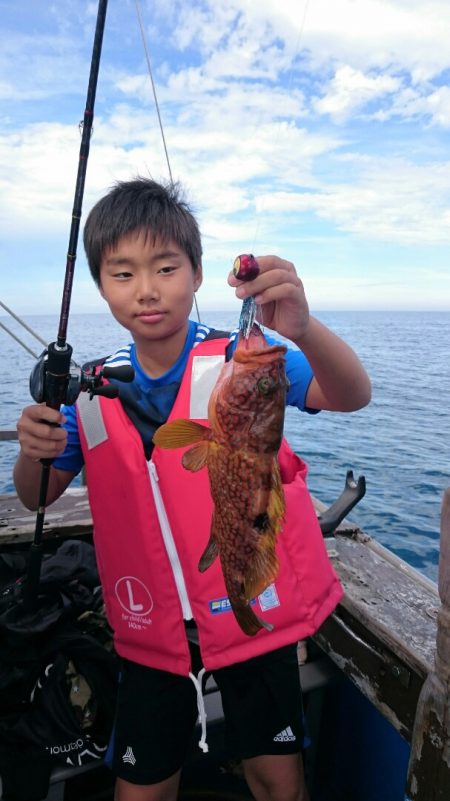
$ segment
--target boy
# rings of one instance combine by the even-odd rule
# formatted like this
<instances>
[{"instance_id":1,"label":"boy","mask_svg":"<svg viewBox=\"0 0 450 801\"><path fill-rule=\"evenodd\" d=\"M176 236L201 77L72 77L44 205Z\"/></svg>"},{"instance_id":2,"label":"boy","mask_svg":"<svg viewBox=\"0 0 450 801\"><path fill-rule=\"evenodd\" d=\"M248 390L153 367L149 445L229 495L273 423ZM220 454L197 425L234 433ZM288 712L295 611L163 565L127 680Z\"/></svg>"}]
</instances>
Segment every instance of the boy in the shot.
<instances>
[{"instance_id":1,"label":"boy","mask_svg":"<svg viewBox=\"0 0 450 801\"><path fill-rule=\"evenodd\" d=\"M114 317L132 334L133 343L110 358L109 363L131 362L135 370L135 382L120 387L120 400L80 397L76 405L58 412L40 404L25 408L17 424L21 448L14 474L18 495L28 508L36 509L41 458L53 458L47 503L59 497L85 462L95 533L96 551L108 615L123 664L111 750L116 780L115 801L176 801L181 767L202 701L200 680L192 671L185 625L197 624L203 665L213 673L222 695L228 735L236 756L242 759L246 778L256 801L307 801L301 754L303 734L296 642L314 631L339 602L342 592L328 560L304 480L305 467L284 442L279 455L288 511L280 539L280 574L273 588L268 616L275 629L249 638L241 632L232 614L212 614L213 602L227 602L217 560L204 575L197 572L198 559L208 540L212 509L205 470L192 474L181 467L179 451L163 451L152 444L153 431L169 418L188 417L193 402L203 401L204 411L190 415L205 418L207 397L194 398L200 377L218 369L235 345L222 333L188 320L195 293L202 283L201 242L197 222L175 187L141 179L119 183L90 211L83 235L90 271ZM238 298L255 295L265 324L300 347L287 351L286 366L290 386L287 402L304 410L353 411L369 403L370 382L354 351L310 314L301 281L292 264L275 256L259 256L260 275L248 285L228 276Z\"/></svg>"}]
</instances>

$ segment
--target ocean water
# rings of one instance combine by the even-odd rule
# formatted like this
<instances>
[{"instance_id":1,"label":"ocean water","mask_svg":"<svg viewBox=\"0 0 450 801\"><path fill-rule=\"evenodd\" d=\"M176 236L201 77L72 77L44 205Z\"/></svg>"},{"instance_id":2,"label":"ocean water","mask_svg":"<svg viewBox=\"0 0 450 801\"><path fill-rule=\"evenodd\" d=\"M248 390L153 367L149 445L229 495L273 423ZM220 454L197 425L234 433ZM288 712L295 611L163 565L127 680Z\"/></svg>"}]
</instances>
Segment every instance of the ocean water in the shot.
<instances>
[{"instance_id":1,"label":"ocean water","mask_svg":"<svg viewBox=\"0 0 450 801\"><path fill-rule=\"evenodd\" d=\"M285 432L291 445L309 464L309 490L327 504L332 503L344 487L346 471L352 469L355 476L366 475L367 494L351 513L350 518L369 534L432 579L437 579L440 512L443 490L450 485L450 372L448 366L450 343L450 312L317 312L316 316L351 345L365 364L373 382L373 400L367 408L352 414L327 413L311 416L292 409L287 410ZM35 360L0 327L3 375L0 387L0 429L13 429L22 407L31 401L27 382ZM105 314L75 315L71 316L68 336L77 362L108 354L129 340L129 335ZM0 493L13 492L12 469L18 450L17 443L0 442ZM56 316L37 316L23 318L46 342L55 341L58 321ZM203 321L224 329L233 329L237 323L237 313L211 312L203 314ZM0 321L39 354L43 348L10 317L1 317Z\"/></svg>"}]
</instances>

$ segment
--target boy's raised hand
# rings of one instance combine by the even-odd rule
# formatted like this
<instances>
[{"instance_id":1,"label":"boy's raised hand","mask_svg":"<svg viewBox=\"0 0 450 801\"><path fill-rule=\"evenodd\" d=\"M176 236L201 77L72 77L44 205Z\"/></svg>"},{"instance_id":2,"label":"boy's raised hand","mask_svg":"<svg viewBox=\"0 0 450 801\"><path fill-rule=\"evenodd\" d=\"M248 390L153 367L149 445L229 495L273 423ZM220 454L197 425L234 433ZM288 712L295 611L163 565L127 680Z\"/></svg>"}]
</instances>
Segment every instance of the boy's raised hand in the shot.
<instances>
[{"instance_id":1,"label":"boy's raised hand","mask_svg":"<svg viewBox=\"0 0 450 801\"><path fill-rule=\"evenodd\" d=\"M228 284L236 288L236 296L241 300L252 295L258 305L257 318L259 322L299 345L306 332L309 321L309 310L302 282L296 272L294 265L290 262L273 255L256 257L261 271L253 281L243 282L237 279L232 272L228 277Z\"/></svg>"}]
</instances>

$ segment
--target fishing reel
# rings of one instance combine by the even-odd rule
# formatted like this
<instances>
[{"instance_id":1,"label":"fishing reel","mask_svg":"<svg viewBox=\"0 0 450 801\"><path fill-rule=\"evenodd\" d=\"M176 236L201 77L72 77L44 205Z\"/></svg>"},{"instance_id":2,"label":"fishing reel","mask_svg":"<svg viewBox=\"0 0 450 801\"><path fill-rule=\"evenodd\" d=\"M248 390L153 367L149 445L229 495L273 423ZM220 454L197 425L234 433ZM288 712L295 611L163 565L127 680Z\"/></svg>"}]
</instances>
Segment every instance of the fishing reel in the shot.
<instances>
[{"instance_id":1,"label":"fishing reel","mask_svg":"<svg viewBox=\"0 0 450 801\"><path fill-rule=\"evenodd\" d=\"M119 397L119 387L115 384L104 384L103 379L111 378L123 382L131 382L134 378L134 369L130 366L106 366L97 371L95 366L86 371L81 368L71 359L73 349L67 343L64 348L58 348L57 343L52 343L41 354L30 376L30 392L34 400L38 403L45 402L53 408L59 409L60 404L73 405L82 391L88 392L91 399L96 395L112 398Z\"/></svg>"}]
</instances>

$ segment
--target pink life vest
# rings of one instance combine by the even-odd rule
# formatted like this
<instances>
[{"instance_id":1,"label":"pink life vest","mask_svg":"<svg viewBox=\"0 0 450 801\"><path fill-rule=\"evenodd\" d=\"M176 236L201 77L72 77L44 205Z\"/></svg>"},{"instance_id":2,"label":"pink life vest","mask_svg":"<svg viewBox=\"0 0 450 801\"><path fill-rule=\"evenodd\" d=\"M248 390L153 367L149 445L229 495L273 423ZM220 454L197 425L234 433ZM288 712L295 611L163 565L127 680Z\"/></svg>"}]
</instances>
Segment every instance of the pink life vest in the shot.
<instances>
[{"instance_id":1,"label":"pink life vest","mask_svg":"<svg viewBox=\"0 0 450 801\"><path fill-rule=\"evenodd\" d=\"M339 581L330 563L312 502L305 482L307 467L283 440L279 456L287 509L284 525L277 546L280 568L276 581L254 601L256 613L274 625L273 631L260 630L253 638L245 635L236 622L227 597L219 559L204 573L198 572L198 562L209 538L212 509L207 469L192 474L181 465L181 457L186 449L166 450L155 447L149 464L145 459L141 438L119 401L96 396L91 402L83 392L77 404L80 437L85 461L90 504L94 523L94 540L108 618L113 629L117 653L132 661L187 676L191 668L184 620L193 618L197 624L203 664L207 670L212 670L265 653L313 634L338 603L343 594ZM205 423L208 397L223 362L227 340L218 339L200 343L192 350L178 394L169 419L190 418Z\"/></svg>"}]
</instances>

